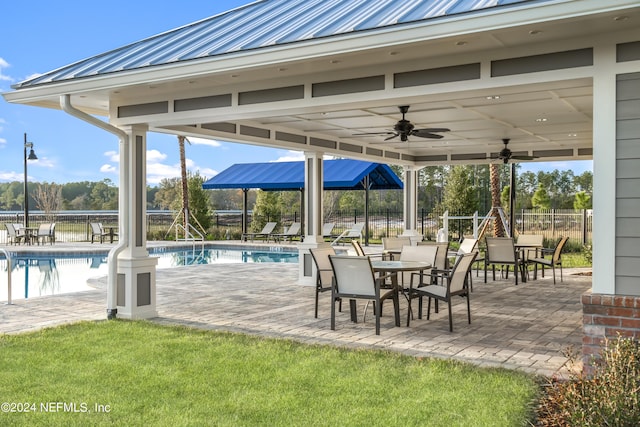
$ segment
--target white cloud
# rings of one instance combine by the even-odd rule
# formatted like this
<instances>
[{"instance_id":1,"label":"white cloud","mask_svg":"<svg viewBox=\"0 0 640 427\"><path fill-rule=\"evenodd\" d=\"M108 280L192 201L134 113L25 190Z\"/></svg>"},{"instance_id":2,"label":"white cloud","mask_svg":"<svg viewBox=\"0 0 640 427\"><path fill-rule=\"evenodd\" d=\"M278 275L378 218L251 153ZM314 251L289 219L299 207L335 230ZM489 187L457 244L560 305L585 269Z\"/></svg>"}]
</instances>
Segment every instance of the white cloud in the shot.
<instances>
[{"instance_id":1,"label":"white cloud","mask_svg":"<svg viewBox=\"0 0 640 427\"><path fill-rule=\"evenodd\" d=\"M9 182L14 181L22 181L24 178L23 174L15 172L4 172L0 171L0 181L5 181Z\"/></svg>"},{"instance_id":2,"label":"white cloud","mask_svg":"<svg viewBox=\"0 0 640 427\"><path fill-rule=\"evenodd\" d=\"M164 160L167 158L167 155L159 151L154 149L155 150L148 150L146 154L147 158L147 162L156 162Z\"/></svg>"},{"instance_id":3,"label":"white cloud","mask_svg":"<svg viewBox=\"0 0 640 427\"><path fill-rule=\"evenodd\" d=\"M200 173L201 176L208 178L207 179L211 178L219 173L219 172L213 169L207 168L200 168L196 170Z\"/></svg>"},{"instance_id":4,"label":"white cloud","mask_svg":"<svg viewBox=\"0 0 640 427\"><path fill-rule=\"evenodd\" d=\"M196 145L204 145L214 147L221 147L222 145L223 144L216 140L194 137L189 137L188 140L191 144Z\"/></svg>"},{"instance_id":5,"label":"white cloud","mask_svg":"<svg viewBox=\"0 0 640 427\"><path fill-rule=\"evenodd\" d=\"M109 161L119 163L119 153L115 151L108 151L103 154L108 158L109 158Z\"/></svg>"},{"instance_id":6,"label":"white cloud","mask_svg":"<svg viewBox=\"0 0 640 427\"><path fill-rule=\"evenodd\" d=\"M0 58L0 67L2 68L6 68L10 66L8 62L1 57Z\"/></svg>"},{"instance_id":7,"label":"white cloud","mask_svg":"<svg viewBox=\"0 0 640 427\"><path fill-rule=\"evenodd\" d=\"M9 76L3 74L2 72L2 68L6 68L10 67L10 64L5 60L1 57L0 58L0 81L8 81L10 82L14 80L14 79Z\"/></svg>"},{"instance_id":8,"label":"white cloud","mask_svg":"<svg viewBox=\"0 0 640 427\"><path fill-rule=\"evenodd\" d=\"M271 161L272 162L282 162L299 161L303 161L305 158L304 153L299 152L290 150L291 151L287 151L287 154L278 158L278 159Z\"/></svg>"},{"instance_id":9,"label":"white cloud","mask_svg":"<svg viewBox=\"0 0 640 427\"><path fill-rule=\"evenodd\" d=\"M109 164L105 164L100 168L100 172L107 173L117 173L118 169L114 166Z\"/></svg>"},{"instance_id":10,"label":"white cloud","mask_svg":"<svg viewBox=\"0 0 640 427\"><path fill-rule=\"evenodd\" d=\"M2 138L0 138L0 144L5 144L7 143L6 139ZM2 130L1 126L0 129L1 130Z\"/></svg>"},{"instance_id":11,"label":"white cloud","mask_svg":"<svg viewBox=\"0 0 640 427\"><path fill-rule=\"evenodd\" d=\"M37 160L31 160L30 159L29 164L35 166L49 168L55 168L58 164L53 160L46 157L41 157L39 156Z\"/></svg>"}]
</instances>

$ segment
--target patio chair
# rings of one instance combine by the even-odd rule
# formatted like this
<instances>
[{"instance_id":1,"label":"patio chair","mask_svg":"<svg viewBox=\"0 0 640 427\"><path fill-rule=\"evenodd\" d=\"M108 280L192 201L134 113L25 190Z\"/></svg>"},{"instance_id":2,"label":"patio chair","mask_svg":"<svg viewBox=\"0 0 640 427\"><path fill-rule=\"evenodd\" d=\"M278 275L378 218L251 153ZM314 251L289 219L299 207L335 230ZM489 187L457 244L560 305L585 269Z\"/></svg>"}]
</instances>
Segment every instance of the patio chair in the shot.
<instances>
[{"instance_id":1,"label":"patio chair","mask_svg":"<svg viewBox=\"0 0 640 427\"><path fill-rule=\"evenodd\" d=\"M250 237L252 242L256 238L263 238L268 242L271 237L274 230L277 225L277 222L267 222L261 231L256 233L246 233L242 235L242 239L246 241Z\"/></svg>"},{"instance_id":2,"label":"patio chair","mask_svg":"<svg viewBox=\"0 0 640 427\"><path fill-rule=\"evenodd\" d=\"M486 251L484 269L484 282L487 283L487 267L491 264L493 272L493 280L496 280L495 275L495 266L499 264L503 270L506 266L506 277L508 278L509 265L514 267L515 285L518 285L518 269L522 276L522 281L526 280L524 268L524 264L520 258L518 251L515 250L513 239L508 237L486 237Z\"/></svg>"},{"instance_id":3,"label":"patio chair","mask_svg":"<svg viewBox=\"0 0 640 427\"><path fill-rule=\"evenodd\" d=\"M558 266L560 267L560 272L561 282L563 281L562 270L562 265L561 254L564 247L569 238L563 236L553 249L542 249L542 257L529 260L535 265L534 274L534 279L537 279L537 271L538 265L542 265L542 277L544 277L544 270L545 266L551 267L553 271L553 281L556 285L556 280L555 267ZM547 254L550 254L552 258L548 259L543 257Z\"/></svg>"},{"instance_id":4,"label":"patio chair","mask_svg":"<svg viewBox=\"0 0 640 427\"><path fill-rule=\"evenodd\" d=\"M25 241L26 235L23 233L21 233L19 227L17 228L15 224L10 223L6 223L5 226L7 230L8 238L8 243L13 244L17 244L21 242Z\"/></svg>"},{"instance_id":5,"label":"patio chair","mask_svg":"<svg viewBox=\"0 0 640 427\"><path fill-rule=\"evenodd\" d=\"M433 265L435 269L440 270L445 270L450 268L449 263L448 251L449 249L449 241L445 242L418 242L418 246L433 246L437 247L437 251Z\"/></svg>"},{"instance_id":6,"label":"patio chair","mask_svg":"<svg viewBox=\"0 0 640 427\"><path fill-rule=\"evenodd\" d=\"M110 234L109 233L105 231L102 225L102 223L96 222L98 223L93 222L95 223L90 223L91 231L91 243L94 243L94 240L96 237L99 238L100 243L104 243L104 237L108 236Z\"/></svg>"},{"instance_id":7,"label":"patio chair","mask_svg":"<svg viewBox=\"0 0 640 427\"><path fill-rule=\"evenodd\" d=\"M295 238L301 239L301 222L293 222L285 232L277 234L271 234L275 241L285 240L289 240L293 241L294 237Z\"/></svg>"},{"instance_id":8,"label":"patio chair","mask_svg":"<svg viewBox=\"0 0 640 427\"><path fill-rule=\"evenodd\" d=\"M375 333L380 335L380 320L382 309L381 303L386 299L392 298L394 305L395 324L399 327L399 302L397 290L392 289L381 291L381 282L383 278L376 279L371 264L369 257L338 256L329 256L334 275L334 282L332 287L331 310L331 330L335 330L335 303L337 299L348 299L352 300L363 299L369 301L373 301L376 320ZM351 317L353 321L357 321L355 313L355 301L351 305Z\"/></svg>"},{"instance_id":9,"label":"patio chair","mask_svg":"<svg viewBox=\"0 0 640 427\"><path fill-rule=\"evenodd\" d=\"M38 231L36 237L38 244L44 244L47 239L51 245L55 242L55 223L44 223L39 226Z\"/></svg>"},{"instance_id":10,"label":"patio chair","mask_svg":"<svg viewBox=\"0 0 640 427\"><path fill-rule=\"evenodd\" d=\"M332 255L336 255L334 248L329 246L329 247L314 248L309 250L317 269L316 280L315 303L315 318L318 318L318 306L319 294L324 292L331 291L333 279L333 271L329 257ZM340 304L339 311L342 311L341 299Z\"/></svg>"},{"instance_id":11,"label":"patio chair","mask_svg":"<svg viewBox=\"0 0 640 427\"><path fill-rule=\"evenodd\" d=\"M342 239L358 239L362 240L363 237L362 234L365 224L366 223L355 223L350 229L346 230L339 235L332 243L333 246Z\"/></svg>"},{"instance_id":12,"label":"patio chair","mask_svg":"<svg viewBox=\"0 0 640 427\"><path fill-rule=\"evenodd\" d=\"M539 258L540 251L543 247L543 235L523 234L519 234L516 241L515 246L519 249L521 253L521 257L526 264L531 263L532 259Z\"/></svg>"},{"instance_id":13,"label":"patio chair","mask_svg":"<svg viewBox=\"0 0 640 427\"><path fill-rule=\"evenodd\" d=\"M422 319L422 298L428 297L427 314L427 320L430 320L431 299L433 298L436 302L435 312L438 312L437 300L447 302L449 314L449 330L453 333L452 312L451 298L457 296L465 297L467 301L467 307L468 323L471 324L470 309L470 292L468 288L467 279L472 265L477 254L476 251L468 254L464 254L458 257L454 266L451 270L446 270L442 272L433 271L432 274L441 274L444 282L444 286L432 284L425 286L411 287L409 293L409 308L407 316L407 327L409 325L412 312L411 301L417 298L420 300L420 305L418 317Z\"/></svg>"}]
</instances>

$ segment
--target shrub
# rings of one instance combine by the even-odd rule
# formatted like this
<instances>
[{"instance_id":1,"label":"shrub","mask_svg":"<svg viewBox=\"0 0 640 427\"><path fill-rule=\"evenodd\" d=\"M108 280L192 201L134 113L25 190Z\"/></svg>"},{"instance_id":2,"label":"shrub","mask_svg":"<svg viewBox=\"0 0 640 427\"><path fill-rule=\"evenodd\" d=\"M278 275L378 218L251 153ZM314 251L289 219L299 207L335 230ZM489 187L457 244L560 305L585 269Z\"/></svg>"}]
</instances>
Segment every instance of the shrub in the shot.
<instances>
[{"instance_id":1,"label":"shrub","mask_svg":"<svg viewBox=\"0 0 640 427\"><path fill-rule=\"evenodd\" d=\"M593 375L588 377L581 373L575 374L567 381L552 380L546 387L546 394L542 397L538 413L538 425L543 426L640 426L640 342L619 336L615 341L607 341L600 358L595 358L590 362L593 369Z\"/></svg>"}]
</instances>

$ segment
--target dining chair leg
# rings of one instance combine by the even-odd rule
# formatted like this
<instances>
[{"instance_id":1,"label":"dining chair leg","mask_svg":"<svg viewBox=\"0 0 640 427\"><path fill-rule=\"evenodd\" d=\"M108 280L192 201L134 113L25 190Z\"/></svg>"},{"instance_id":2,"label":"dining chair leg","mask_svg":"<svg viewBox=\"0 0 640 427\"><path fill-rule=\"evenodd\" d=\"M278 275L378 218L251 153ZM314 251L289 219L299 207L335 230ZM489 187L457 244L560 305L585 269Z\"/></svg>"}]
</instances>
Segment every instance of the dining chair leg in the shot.
<instances>
[{"instance_id":1,"label":"dining chair leg","mask_svg":"<svg viewBox=\"0 0 640 427\"><path fill-rule=\"evenodd\" d=\"M447 300L448 305L449 323L450 332L453 332L452 313L451 298L449 295L449 298Z\"/></svg>"},{"instance_id":2,"label":"dining chair leg","mask_svg":"<svg viewBox=\"0 0 640 427\"><path fill-rule=\"evenodd\" d=\"M427 312L427 320L429 320L430 316L431 301L431 297L428 297Z\"/></svg>"},{"instance_id":3,"label":"dining chair leg","mask_svg":"<svg viewBox=\"0 0 640 427\"><path fill-rule=\"evenodd\" d=\"M319 291L316 287L315 298L315 318L318 318L318 303L319 295ZM334 303L332 300L332 304Z\"/></svg>"},{"instance_id":4,"label":"dining chair leg","mask_svg":"<svg viewBox=\"0 0 640 427\"><path fill-rule=\"evenodd\" d=\"M398 328L400 325L400 313L399 300L399 296L396 292L393 297L394 307L395 323Z\"/></svg>"},{"instance_id":5,"label":"dining chair leg","mask_svg":"<svg viewBox=\"0 0 640 427\"><path fill-rule=\"evenodd\" d=\"M331 330L335 330L335 295L334 288L332 288L331 297L331 327L330 325Z\"/></svg>"},{"instance_id":6,"label":"dining chair leg","mask_svg":"<svg viewBox=\"0 0 640 427\"><path fill-rule=\"evenodd\" d=\"M381 314L379 310L376 310L375 316L376 320L375 331L376 335L380 335L380 314ZM374 305L376 305L376 302L374 302Z\"/></svg>"}]
</instances>

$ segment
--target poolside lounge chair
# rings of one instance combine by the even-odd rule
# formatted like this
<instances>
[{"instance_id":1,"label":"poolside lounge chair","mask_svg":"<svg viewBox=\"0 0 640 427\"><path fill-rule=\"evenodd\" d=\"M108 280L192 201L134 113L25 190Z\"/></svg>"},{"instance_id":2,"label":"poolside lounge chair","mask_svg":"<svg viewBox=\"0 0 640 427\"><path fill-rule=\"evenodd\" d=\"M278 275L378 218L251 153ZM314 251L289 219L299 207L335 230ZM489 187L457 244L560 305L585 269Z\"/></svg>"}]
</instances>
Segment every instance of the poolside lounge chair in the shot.
<instances>
[{"instance_id":1,"label":"poolside lounge chair","mask_svg":"<svg viewBox=\"0 0 640 427\"><path fill-rule=\"evenodd\" d=\"M324 239L329 238L329 239L333 239L338 236L332 234L333 228L335 227L335 223L333 222L328 222L330 223L325 223L323 224L322 235Z\"/></svg>"},{"instance_id":2,"label":"poolside lounge chair","mask_svg":"<svg viewBox=\"0 0 640 427\"><path fill-rule=\"evenodd\" d=\"M242 240L246 241L246 240L250 238L252 242L256 238L263 238L268 242L271 237L276 226L278 222L268 222L259 233L246 233L242 235ZM275 237L274 240L275 242Z\"/></svg>"},{"instance_id":3,"label":"poolside lounge chair","mask_svg":"<svg viewBox=\"0 0 640 427\"><path fill-rule=\"evenodd\" d=\"M285 240L289 240L293 241L294 238L301 240L301 222L293 222L289 227L284 233L276 234L272 235L276 241Z\"/></svg>"},{"instance_id":4,"label":"poolside lounge chair","mask_svg":"<svg viewBox=\"0 0 640 427\"><path fill-rule=\"evenodd\" d=\"M344 238L351 239L357 239L362 240L363 237L362 234L365 224L366 223L355 223L350 229L346 230L339 235L331 244L334 245Z\"/></svg>"},{"instance_id":5,"label":"poolside lounge chair","mask_svg":"<svg viewBox=\"0 0 640 427\"><path fill-rule=\"evenodd\" d=\"M98 237L101 243L105 242L104 241L104 237L109 236L109 233L105 231L102 225L102 223L90 223L91 231L92 235L91 236L91 243L94 243L94 238Z\"/></svg>"}]
</instances>

